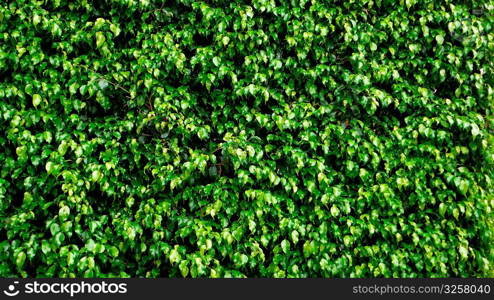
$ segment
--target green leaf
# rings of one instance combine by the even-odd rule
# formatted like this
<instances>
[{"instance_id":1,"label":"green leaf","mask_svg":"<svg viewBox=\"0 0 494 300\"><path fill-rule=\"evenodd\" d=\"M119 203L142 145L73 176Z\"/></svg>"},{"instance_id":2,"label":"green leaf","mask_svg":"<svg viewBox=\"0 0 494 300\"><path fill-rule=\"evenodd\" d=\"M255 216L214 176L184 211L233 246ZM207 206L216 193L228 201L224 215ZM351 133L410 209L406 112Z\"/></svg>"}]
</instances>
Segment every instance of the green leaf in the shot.
<instances>
[{"instance_id":1,"label":"green leaf","mask_svg":"<svg viewBox=\"0 0 494 300\"><path fill-rule=\"evenodd\" d=\"M208 138L209 136L207 130L204 128L200 128L197 133L198 137L202 140L204 140Z\"/></svg>"},{"instance_id":2,"label":"green leaf","mask_svg":"<svg viewBox=\"0 0 494 300\"><path fill-rule=\"evenodd\" d=\"M70 214L70 208L67 206L62 206L59 210L59 216L61 220L62 221L66 220Z\"/></svg>"},{"instance_id":3,"label":"green leaf","mask_svg":"<svg viewBox=\"0 0 494 300\"><path fill-rule=\"evenodd\" d=\"M112 246L110 247L109 248L109 252L112 257L117 258L119 255L119 251L117 247L113 246Z\"/></svg>"},{"instance_id":4,"label":"green leaf","mask_svg":"<svg viewBox=\"0 0 494 300\"><path fill-rule=\"evenodd\" d=\"M62 245L65 240L65 236L62 232L58 232L55 236L54 238L56 243L56 246L59 247L61 246L59 245Z\"/></svg>"},{"instance_id":5,"label":"green leaf","mask_svg":"<svg viewBox=\"0 0 494 300\"><path fill-rule=\"evenodd\" d=\"M212 59L214 65L217 67L220 65L220 59L217 57L213 57L213 61Z\"/></svg>"},{"instance_id":6,"label":"green leaf","mask_svg":"<svg viewBox=\"0 0 494 300\"><path fill-rule=\"evenodd\" d=\"M333 205L330 210L332 216L335 217L339 216L340 212L340 211L337 206Z\"/></svg>"},{"instance_id":7,"label":"green leaf","mask_svg":"<svg viewBox=\"0 0 494 300\"><path fill-rule=\"evenodd\" d=\"M21 159L26 159L27 157L27 146L24 145L16 148L16 153L20 160Z\"/></svg>"},{"instance_id":8,"label":"green leaf","mask_svg":"<svg viewBox=\"0 0 494 300\"><path fill-rule=\"evenodd\" d=\"M478 126L475 124L471 124L472 130L471 128L471 132L474 137L479 135L480 134L480 130Z\"/></svg>"},{"instance_id":9,"label":"green leaf","mask_svg":"<svg viewBox=\"0 0 494 300\"><path fill-rule=\"evenodd\" d=\"M444 36L440 35L436 35L435 40L436 38L437 43L440 45L442 45L444 41Z\"/></svg>"},{"instance_id":10,"label":"green leaf","mask_svg":"<svg viewBox=\"0 0 494 300\"><path fill-rule=\"evenodd\" d=\"M458 248L458 252L459 252L462 259L467 259L468 257L468 249L464 246L459 246Z\"/></svg>"},{"instance_id":11,"label":"green leaf","mask_svg":"<svg viewBox=\"0 0 494 300\"><path fill-rule=\"evenodd\" d=\"M299 240L299 235L298 231L294 230L291 233L291 237L294 244L297 244Z\"/></svg>"},{"instance_id":12,"label":"green leaf","mask_svg":"<svg viewBox=\"0 0 494 300\"><path fill-rule=\"evenodd\" d=\"M344 245L348 247L349 246L352 244L352 240L351 236L347 235L345 237L344 235L343 242L344 240Z\"/></svg>"},{"instance_id":13,"label":"green leaf","mask_svg":"<svg viewBox=\"0 0 494 300\"><path fill-rule=\"evenodd\" d=\"M33 25L37 26L41 21L41 16L36 14L33 17Z\"/></svg>"},{"instance_id":14,"label":"green leaf","mask_svg":"<svg viewBox=\"0 0 494 300\"><path fill-rule=\"evenodd\" d=\"M176 246L170 253L169 257L170 263L172 263L173 264L178 262L179 260L180 262L181 257L178 251L178 249Z\"/></svg>"},{"instance_id":15,"label":"green leaf","mask_svg":"<svg viewBox=\"0 0 494 300\"><path fill-rule=\"evenodd\" d=\"M54 164L50 161L48 161L45 167L46 170L48 174L51 174L54 168Z\"/></svg>"},{"instance_id":16,"label":"green leaf","mask_svg":"<svg viewBox=\"0 0 494 300\"><path fill-rule=\"evenodd\" d=\"M95 37L96 35L96 46L97 48L101 48L106 41L106 39L103 33L101 32L96 32Z\"/></svg>"},{"instance_id":17,"label":"green leaf","mask_svg":"<svg viewBox=\"0 0 494 300\"><path fill-rule=\"evenodd\" d=\"M441 203L439 206L439 214L444 217L446 210L447 207L446 206L444 203Z\"/></svg>"},{"instance_id":18,"label":"green leaf","mask_svg":"<svg viewBox=\"0 0 494 300\"><path fill-rule=\"evenodd\" d=\"M117 25L113 24L110 25L110 30L111 30L115 37L119 35L121 31L121 30Z\"/></svg>"},{"instance_id":19,"label":"green leaf","mask_svg":"<svg viewBox=\"0 0 494 300\"><path fill-rule=\"evenodd\" d=\"M460 191L463 195L466 195L467 191L468 191L469 187L468 181L464 180L461 180L458 187Z\"/></svg>"},{"instance_id":20,"label":"green leaf","mask_svg":"<svg viewBox=\"0 0 494 300\"><path fill-rule=\"evenodd\" d=\"M290 252L290 242L286 239L281 242L281 247L284 253L286 254Z\"/></svg>"},{"instance_id":21,"label":"green leaf","mask_svg":"<svg viewBox=\"0 0 494 300\"><path fill-rule=\"evenodd\" d=\"M50 226L50 231L53 236L55 236L60 230L60 226L56 223L52 223Z\"/></svg>"},{"instance_id":22,"label":"green leaf","mask_svg":"<svg viewBox=\"0 0 494 300\"><path fill-rule=\"evenodd\" d=\"M180 262L179 267L181 274L183 277L187 277L188 273L189 273L188 262L184 260Z\"/></svg>"},{"instance_id":23,"label":"green leaf","mask_svg":"<svg viewBox=\"0 0 494 300\"><path fill-rule=\"evenodd\" d=\"M50 251L51 253L51 248L48 242L49 241L43 240L42 243L42 248L41 246L42 251L45 255L49 253Z\"/></svg>"},{"instance_id":24,"label":"green leaf","mask_svg":"<svg viewBox=\"0 0 494 300\"><path fill-rule=\"evenodd\" d=\"M101 172L97 170L94 170L91 174L91 180L94 182L98 182L96 181L100 180L101 176Z\"/></svg>"},{"instance_id":25,"label":"green leaf","mask_svg":"<svg viewBox=\"0 0 494 300\"><path fill-rule=\"evenodd\" d=\"M34 107L38 107L42 101L42 99L40 95L38 94L34 94L32 98L32 102Z\"/></svg>"},{"instance_id":26,"label":"green leaf","mask_svg":"<svg viewBox=\"0 0 494 300\"><path fill-rule=\"evenodd\" d=\"M89 239L87 242L85 247L89 250L88 251L95 253L96 248L96 244L93 239Z\"/></svg>"},{"instance_id":27,"label":"green leaf","mask_svg":"<svg viewBox=\"0 0 494 300\"><path fill-rule=\"evenodd\" d=\"M224 46L227 46L230 40L231 39L227 36L225 36L222 38L222 42Z\"/></svg>"},{"instance_id":28,"label":"green leaf","mask_svg":"<svg viewBox=\"0 0 494 300\"><path fill-rule=\"evenodd\" d=\"M16 264L19 269L22 269L24 265L26 258L27 257L25 252L23 251L21 251L17 254L16 259Z\"/></svg>"}]
</instances>

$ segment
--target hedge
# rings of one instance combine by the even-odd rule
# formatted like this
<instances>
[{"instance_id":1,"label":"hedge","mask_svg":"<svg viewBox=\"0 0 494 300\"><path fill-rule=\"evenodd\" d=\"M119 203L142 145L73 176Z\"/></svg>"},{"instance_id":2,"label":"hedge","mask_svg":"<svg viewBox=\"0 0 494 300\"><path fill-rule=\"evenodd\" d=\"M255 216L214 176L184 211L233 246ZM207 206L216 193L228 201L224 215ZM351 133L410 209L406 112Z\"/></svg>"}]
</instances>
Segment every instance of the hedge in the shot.
<instances>
[{"instance_id":1,"label":"hedge","mask_svg":"<svg viewBox=\"0 0 494 300\"><path fill-rule=\"evenodd\" d=\"M494 204L493 175L494 1L408 0L285 0L203 0L100 0L11 0L0 3L0 277L494 277Z\"/></svg>"}]
</instances>

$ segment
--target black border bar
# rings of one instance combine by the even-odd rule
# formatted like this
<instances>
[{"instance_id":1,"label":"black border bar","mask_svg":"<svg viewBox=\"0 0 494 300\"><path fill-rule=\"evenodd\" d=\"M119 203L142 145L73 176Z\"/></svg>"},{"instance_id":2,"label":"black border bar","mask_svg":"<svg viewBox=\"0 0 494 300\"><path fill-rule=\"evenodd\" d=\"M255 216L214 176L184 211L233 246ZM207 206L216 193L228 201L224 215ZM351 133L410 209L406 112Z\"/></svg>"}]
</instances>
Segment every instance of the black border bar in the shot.
<instances>
[{"instance_id":1,"label":"black border bar","mask_svg":"<svg viewBox=\"0 0 494 300\"><path fill-rule=\"evenodd\" d=\"M0 299L178 299L235 299L239 298L262 299L388 299L406 298L415 299L464 299L487 298L494 299L494 279L452 278L430 279L277 279L143 279L136 278L126 279L89 279L79 278L75 279L35 278L26 279L14 278L0 278Z\"/></svg>"}]
</instances>

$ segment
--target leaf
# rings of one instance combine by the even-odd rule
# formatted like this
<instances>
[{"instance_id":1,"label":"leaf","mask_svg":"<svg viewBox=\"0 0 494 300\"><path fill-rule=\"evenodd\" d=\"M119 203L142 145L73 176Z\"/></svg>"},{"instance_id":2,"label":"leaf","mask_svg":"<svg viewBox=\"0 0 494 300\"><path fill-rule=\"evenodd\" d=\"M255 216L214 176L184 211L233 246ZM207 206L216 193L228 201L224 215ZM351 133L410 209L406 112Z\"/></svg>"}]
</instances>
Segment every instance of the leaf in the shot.
<instances>
[{"instance_id":1,"label":"leaf","mask_svg":"<svg viewBox=\"0 0 494 300\"><path fill-rule=\"evenodd\" d=\"M314 247L312 242L306 241L303 246L303 252L305 257L308 257L313 253Z\"/></svg>"},{"instance_id":2,"label":"leaf","mask_svg":"<svg viewBox=\"0 0 494 300\"><path fill-rule=\"evenodd\" d=\"M60 226L56 223L52 223L50 226L50 231L53 236L55 236L60 230Z\"/></svg>"},{"instance_id":3,"label":"leaf","mask_svg":"<svg viewBox=\"0 0 494 300\"><path fill-rule=\"evenodd\" d=\"M65 240L65 236L62 232L58 232L55 236L54 239L55 237L56 246L59 247L61 246L59 245L62 245Z\"/></svg>"},{"instance_id":4,"label":"leaf","mask_svg":"<svg viewBox=\"0 0 494 300\"><path fill-rule=\"evenodd\" d=\"M397 184L399 189L403 189L401 188L405 187L409 185L409 180L406 178L399 177L398 179L397 177Z\"/></svg>"},{"instance_id":5,"label":"leaf","mask_svg":"<svg viewBox=\"0 0 494 300\"><path fill-rule=\"evenodd\" d=\"M45 168L48 174L51 174L54 168L54 164L50 161L49 160L45 166Z\"/></svg>"},{"instance_id":6,"label":"leaf","mask_svg":"<svg viewBox=\"0 0 494 300\"><path fill-rule=\"evenodd\" d=\"M471 132L474 137L479 135L480 134L480 130L478 126L475 124L471 124L472 130L471 128Z\"/></svg>"},{"instance_id":7,"label":"leaf","mask_svg":"<svg viewBox=\"0 0 494 300\"><path fill-rule=\"evenodd\" d=\"M458 248L458 252L459 252L462 259L467 259L468 257L468 250L467 248L463 246L459 246Z\"/></svg>"},{"instance_id":8,"label":"leaf","mask_svg":"<svg viewBox=\"0 0 494 300\"><path fill-rule=\"evenodd\" d=\"M93 182L95 182L99 180L100 180L101 176L101 172L97 170L94 170L91 174L91 178Z\"/></svg>"},{"instance_id":9,"label":"leaf","mask_svg":"<svg viewBox=\"0 0 494 300\"><path fill-rule=\"evenodd\" d=\"M214 177L215 176L219 175L218 174L216 166L211 166L208 171L209 175Z\"/></svg>"},{"instance_id":10,"label":"leaf","mask_svg":"<svg viewBox=\"0 0 494 300\"><path fill-rule=\"evenodd\" d=\"M321 202L324 204L328 204L329 200L329 196L328 194L324 194L321 199Z\"/></svg>"},{"instance_id":11,"label":"leaf","mask_svg":"<svg viewBox=\"0 0 494 300\"><path fill-rule=\"evenodd\" d=\"M286 239L281 242L281 247L283 251L285 254L289 253L290 249L290 242Z\"/></svg>"},{"instance_id":12,"label":"leaf","mask_svg":"<svg viewBox=\"0 0 494 300\"><path fill-rule=\"evenodd\" d=\"M213 57L213 61L212 59L214 65L217 67L220 65L220 59L217 57Z\"/></svg>"},{"instance_id":13,"label":"leaf","mask_svg":"<svg viewBox=\"0 0 494 300\"><path fill-rule=\"evenodd\" d=\"M27 146L23 145L24 146L20 146L16 148L16 152L17 156L21 159L23 159L27 158Z\"/></svg>"},{"instance_id":14,"label":"leaf","mask_svg":"<svg viewBox=\"0 0 494 300\"><path fill-rule=\"evenodd\" d=\"M96 248L96 244L93 239L89 239L86 243L85 247L87 247L85 248L89 250L88 251L95 253Z\"/></svg>"},{"instance_id":15,"label":"leaf","mask_svg":"<svg viewBox=\"0 0 494 300\"><path fill-rule=\"evenodd\" d=\"M51 248L49 244L46 240L43 240L42 243L42 248L41 246L42 251L45 255L49 253L50 251L51 253Z\"/></svg>"},{"instance_id":16,"label":"leaf","mask_svg":"<svg viewBox=\"0 0 494 300\"><path fill-rule=\"evenodd\" d=\"M101 89L105 89L107 88L109 84L107 83L109 82L104 79L100 79L99 81L98 79L98 85L100 88Z\"/></svg>"},{"instance_id":17,"label":"leaf","mask_svg":"<svg viewBox=\"0 0 494 300\"><path fill-rule=\"evenodd\" d=\"M101 32L96 32L95 37L96 35L96 46L97 48L101 48L106 41L106 39L103 33Z\"/></svg>"},{"instance_id":18,"label":"leaf","mask_svg":"<svg viewBox=\"0 0 494 300\"><path fill-rule=\"evenodd\" d=\"M34 94L32 98L32 102L34 107L38 107L42 101L42 99L40 95L38 94Z\"/></svg>"},{"instance_id":19,"label":"leaf","mask_svg":"<svg viewBox=\"0 0 494 300\"><path fill-rule=\"evenodd\" d=\"M69 266L74 264L75 263L76 255L75 253L71 252L69 252L67 256L67 263Z\"/></svg>"},{"instance_id":20,"label":"leaf","mask_svg":"<svg viewBox=\"0 0 494 300\"><path fill-rule=\"evenodd\" d=\"M444 36L440 35L436 35L435 40L436 38L437 43L440 45L442 45L444 41Z\"/></svg>"},{"instance_id":21,"label":"leaf","mask_svg":"<svg viewBox=\"0 0 494 300\"><path fill-rule=\"evenodd\" d=\"M121 31L119 27L117 25L113 24L110 25L110 30L111 30L115 37L119 35Z\"/></svg>"},{"instance_id":22,"label":"leaf","mask_svg":"<svg viewBox=\"0 0 494 300\"><path fill-rule=\"evenodd\" d=\"M224 46L227 46L230 40L231 39L227 36L225 36L222 38L222 42Z\"/></svg>"},{"instance_id":23,"label":"leaf","mask_svg":"<svg viewBox=\"0 0 494 300\"><path fill-rule=\"evenodd\" d=\"M202 140L204 140L208 138L209 136L207 130L204 128L199 128L198 132L197 133L198 137Z\"/></svg>"},{"instance_id":24,"label":"leaf","mask_svg":"<svg viewBox=\"0 0 494 300\"><path fill-rule=\"evenodd\" d=\"M298 231L294 230L291 233L291 237L294 244L297 244L299 240L299 235Z\"/></svg>"},{"instance_id":25,"label":"leaf","mask_svg":"<svg viewBox=\"0 0 494 300\"><path fill-rule=\"evenodd\" d=\"M41 21L41 16L36 14L33 17L33 25L37 26Z\"/></svg>"},{"instance_id":26,"label":"leaf","mask_svg":"<svg viewBox=\"0 0 494 300\"><path fill-rule=\"evenodd\" d=\"M248 261L248 256L244 254L239 253L235 253L234 258L234 259L236 266L240 267L246 265Z\"/></svg>"},{"instance_id":27,"label":"leaf","mask_svg":"<svg viewBox=\"0 0 494 300\"><path fill-rule=\"evenodd\" d=\"M170 263L172 263L173 264L178 262L179 260L180 262L181 257L178 251L178 249L176 246L170 253L169 257Z\"/></svg>"},{"instance_id":28,"label":"leaf","mask_svg":"<svg viewBox=\"0 0 494 300\"><path fill-rule=\"evenodd\" d=\"M70 213L70 208L67 206L62 206L59 210L59 214L60 218L62 221L66 220Z\"/></svg>"},{"instance_id":29,"label":"leaf","mask_svg":"<svg viewBox=\"0 0 494 300\"><path fill-rule=\"evenodd\" d=\"M444 217L446 210L446 205L443 203L442 202L439 206L439 214Z\"/></svg>"},{"instance_id":30,"label":"leaf","mask_svg":"<svg viewBox=\"0 0 494 300\"><path fill-rule=\"evenodd\" d=\"M416 0L405 0L405 4L406 4L408 11L414 4L415 6Z\"/></svg>"},{"instance_id":31,"label":"leaf","mask_svg":"<svg viewBox=\"0 0 494 300\"><path fill-rule=\"evenodd\" d=\"M337 206L333 205L330 210L331 211L331 215L334 217L335 217L339 216L340 212L340 211Z\"/></svg>"},{"instance_id":32,"label":"leaf","mask_svg":"<svg viewBox=\"0 0 494 300\"><path fill-rule=\"evenodd\" d=\"M453 211L453 216L457 221L459 217L459 210L456 208L454 208Z\"/></svg>"},{"instance_id":33,"label":"leaf","mask_svg":"<svg viewBox=\"0 0 494 300\"><path fill-rule=\"evenodd\" d=\"M183 277L187 277L188 273L189 273L188 262L185 260L184 260L180 262L179 267L181 273Z\"/></svg>"},{"instance_id":34,"label":"leaf","mask_svg":"<svg viewBox=\"0 0 494 300\"><path fill-rule=\"evenodd\" d=\"M26 253L23 251L21 251L17 254L16 259L16 264L19 269L22 269L26 260Z\"/></svg>"},{"instance_id":35,"label":"leaf","mask_svg":"<svg viewBox=\"0 0 494 300\"><path fill-rule=\"evenodd\" d=\"M466 195L467 192L469 187L468 181L464 180L461 180L458 187L460 191L463 195Z\"/></svg>"},{"instance_id":36,"label":"leaf","mask_svg":"<svg viewBox=\"0 0 494 300\"><path fill-rule=\"evenodd\" d=\"M112 257L117 258L119 255L119 251L117 247L113 246L112 246L110 247L109 248L109 252Z\"/></svg>"}]
</instances>

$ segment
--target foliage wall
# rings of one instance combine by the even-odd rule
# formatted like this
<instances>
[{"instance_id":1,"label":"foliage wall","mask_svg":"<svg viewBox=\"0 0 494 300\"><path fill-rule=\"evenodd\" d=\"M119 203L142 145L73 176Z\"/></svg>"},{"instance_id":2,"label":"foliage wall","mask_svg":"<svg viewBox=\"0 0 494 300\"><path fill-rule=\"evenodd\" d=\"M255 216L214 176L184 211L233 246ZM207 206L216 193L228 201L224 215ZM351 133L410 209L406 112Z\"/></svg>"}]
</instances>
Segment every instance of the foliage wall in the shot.
<instances>
[{"instance_id":1,"label":"foliage wall","mask_svg":"<svg viewBox=\"0 0 494 300\"><path fill-rule=\"evenodd\" d=\"M409 0L255 0L251 1L133 0L9 0L0 3L0 276L34 277L190 277L477 277L494 275L493 178L493 67L494 58L493 1Z\"/></svg>"}]
</instances>

